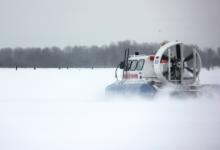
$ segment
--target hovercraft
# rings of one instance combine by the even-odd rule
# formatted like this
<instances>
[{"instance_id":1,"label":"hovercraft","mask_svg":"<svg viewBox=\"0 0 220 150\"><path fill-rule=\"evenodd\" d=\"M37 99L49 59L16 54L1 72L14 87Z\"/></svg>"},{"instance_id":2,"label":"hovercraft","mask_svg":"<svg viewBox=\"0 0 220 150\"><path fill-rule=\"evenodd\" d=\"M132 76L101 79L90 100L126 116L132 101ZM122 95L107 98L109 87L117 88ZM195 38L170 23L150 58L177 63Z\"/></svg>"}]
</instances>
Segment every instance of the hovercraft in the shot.
<instances>
[{"instance_id":1,"label":"hovercraft","mask_svg":"<svg viewBox=\"0 0 220 150\"><path fill-rule=\"evenodd\" d=\"M112 84L106 87L105 91L107 95L132 95L149 96L153 96L160 92L168 92L172 95L179 96L196 96L201 95L201 92L211 88L220 91L220 85L203 85L199 84L199 76L202 64L201 63L201 58L198 51L195 49L188 49L184 48L184 44L180 42L167 42L160 47L155 54L149 55L141 55L137 52L135 52L135 55L129 55L129 49L125 49L124 59L117 67L115 73L116 81ZM119 67L122 71L121 80L118 79L118 73Z\"/></svg>"}]
</instances>

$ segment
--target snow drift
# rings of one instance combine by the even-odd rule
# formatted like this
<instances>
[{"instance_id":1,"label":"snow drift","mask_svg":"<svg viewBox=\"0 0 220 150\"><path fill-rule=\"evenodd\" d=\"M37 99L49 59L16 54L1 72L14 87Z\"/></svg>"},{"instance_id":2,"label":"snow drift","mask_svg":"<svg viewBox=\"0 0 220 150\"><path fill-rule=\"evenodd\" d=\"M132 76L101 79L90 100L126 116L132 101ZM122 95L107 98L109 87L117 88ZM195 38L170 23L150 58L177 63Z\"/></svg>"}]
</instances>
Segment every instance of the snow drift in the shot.
<instances>
[{"instance_id":1,"label":"snow drift","mask_svg":"<svg viewBox=\"0 0 220 150\"><path fill-rule=\"evenodd\" d=\"M178 149L187 150L198 150L220 149L220 122L219 111L220 101L218 95L211 97L209 95L198 98L184 99L180 99L171 98L167 95L159 95L153 99L143 99L135 97L131 98L120 98L112 99L104 97L104 90L106 86L114 81L114 69L45 69L18 69L18 71L11 69L1 69L0 79L1 83L0 110L0 150L11 150L15 149L20 150L38 149L45 150L51 149L55 150L62 149L98 150L109 149L119 150L123 149L130 150L161 149L174 150ZM220 84L220 69L211 71L202 70L200 77L201 83L211 83Z\"/></svg>"}]
</instances>

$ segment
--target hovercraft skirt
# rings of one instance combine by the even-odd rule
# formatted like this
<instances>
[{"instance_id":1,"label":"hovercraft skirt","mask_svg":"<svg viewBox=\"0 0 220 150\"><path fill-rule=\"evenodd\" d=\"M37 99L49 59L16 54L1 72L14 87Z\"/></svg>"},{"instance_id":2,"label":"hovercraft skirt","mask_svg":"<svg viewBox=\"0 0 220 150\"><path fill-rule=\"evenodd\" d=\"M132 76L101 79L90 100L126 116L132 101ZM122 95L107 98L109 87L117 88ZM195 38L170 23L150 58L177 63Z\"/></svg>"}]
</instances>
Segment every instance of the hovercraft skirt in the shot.
<instances>
[{"instance_id":1,"label":"hovercraft skirt","mask_svg":"<svg viewBox=\"0 0 220 150\"><path fill-rule=\"evenodd\" d=\"M135 95L133 94L137 95L146 96L154 95L156 92L156 90L153 85L152 85L148 83L122 83L118 82L120 83L114 83L106 87L105 91L107 95L112 95L110 94L117 95Z\"/></svg>"}]
</instances>

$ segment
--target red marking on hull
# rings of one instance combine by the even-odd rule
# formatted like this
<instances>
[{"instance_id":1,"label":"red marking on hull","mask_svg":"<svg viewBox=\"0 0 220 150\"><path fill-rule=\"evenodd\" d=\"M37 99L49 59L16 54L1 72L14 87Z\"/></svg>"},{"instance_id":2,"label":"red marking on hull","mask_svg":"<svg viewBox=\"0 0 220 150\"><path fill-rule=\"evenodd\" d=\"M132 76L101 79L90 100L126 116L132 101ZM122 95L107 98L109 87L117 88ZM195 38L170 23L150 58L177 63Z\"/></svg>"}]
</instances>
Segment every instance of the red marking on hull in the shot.
<instances>
[{"instance_id":1,"label":"red marking on hull","mask_svg":"<svg viewBox=\"0 0 220 150\"><path fill-rule=\"evenodd\" d=\"M125 74L124 77L126 79L138 79L138 74L127 73L127 77Z\"/></svg>"},{"instance_id":2,"label":"red marking on hull","mask_svg":"<svg viewBox=\"0 0 220 150\"><path fill-rule=\"evenodd\" d=\"M149 55L150 61L154 61L155 56L154 55L150 55L150 57Z\"/></svg>"},{"instance_id":3,"label":"red marking on hull","mask_svg":"<svg viewBox=\"0 0 220 150\"><path fill-rule=\"evenodd\" d=\"M168 63L168 60L165 59L161 59L161 63L166 64Z\"/></svg>"}]
</instances>

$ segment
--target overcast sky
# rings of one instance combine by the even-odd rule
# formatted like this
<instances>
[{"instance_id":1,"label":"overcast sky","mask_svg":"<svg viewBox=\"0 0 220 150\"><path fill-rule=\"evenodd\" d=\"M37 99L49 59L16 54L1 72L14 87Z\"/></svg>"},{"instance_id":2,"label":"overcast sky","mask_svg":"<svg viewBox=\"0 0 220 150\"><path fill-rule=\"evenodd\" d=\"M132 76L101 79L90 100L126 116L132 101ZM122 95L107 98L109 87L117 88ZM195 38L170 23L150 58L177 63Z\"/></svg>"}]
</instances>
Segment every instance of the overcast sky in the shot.
<instances>
[{"instance_id":1,"label":"overcast sky","mask_svg":"<svg viewBox=\"0 0 220 150\"><path fill-rule=\"evenodd\" d=\"M48 46L55 46L64 47L68 45L101 45L124 40L134 40L138 42L160 42L164 40L178 40L187 43L192 43L204 47L209 46L213 47L220 46L220 0L0 0L0 47L13 47L20 46L22 47L37 46L43 47Z\"/></svg>"}]
</instances>

